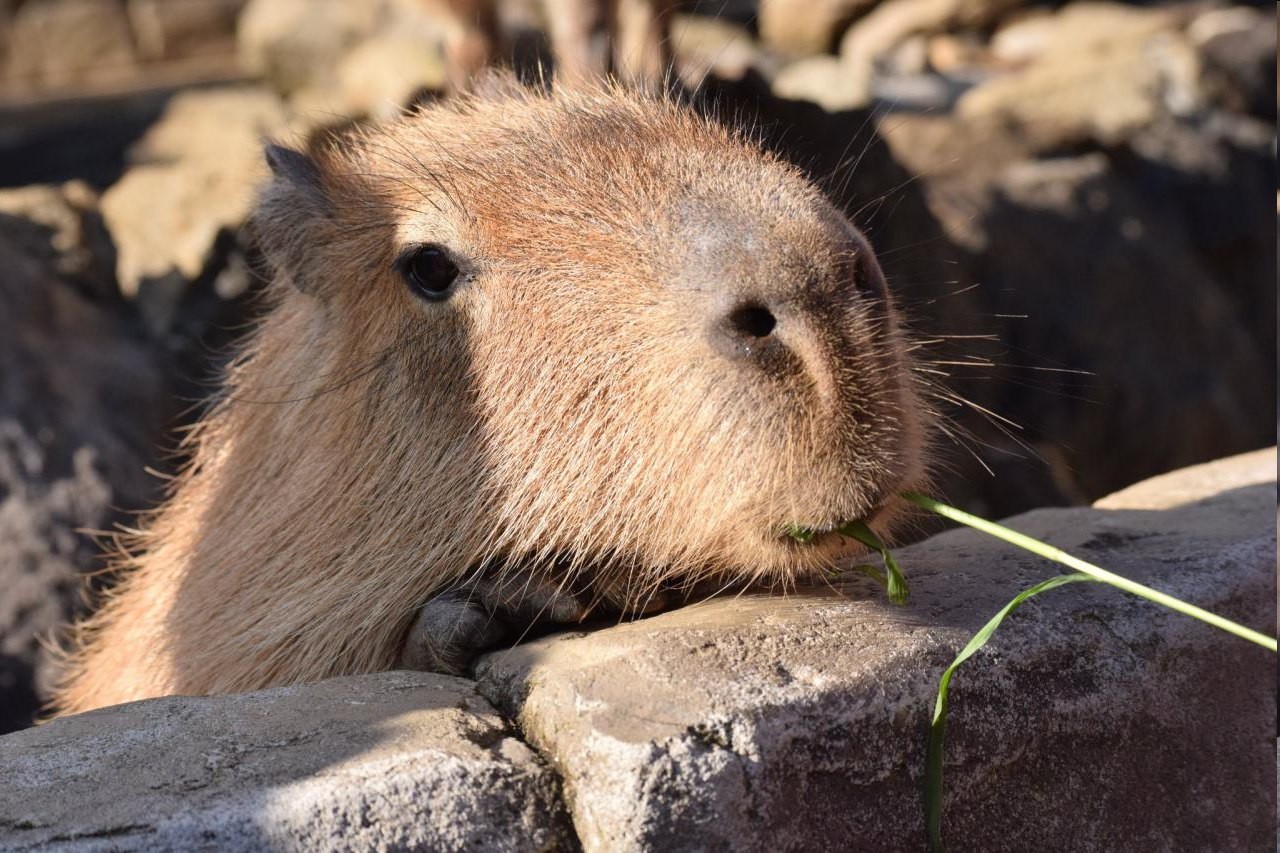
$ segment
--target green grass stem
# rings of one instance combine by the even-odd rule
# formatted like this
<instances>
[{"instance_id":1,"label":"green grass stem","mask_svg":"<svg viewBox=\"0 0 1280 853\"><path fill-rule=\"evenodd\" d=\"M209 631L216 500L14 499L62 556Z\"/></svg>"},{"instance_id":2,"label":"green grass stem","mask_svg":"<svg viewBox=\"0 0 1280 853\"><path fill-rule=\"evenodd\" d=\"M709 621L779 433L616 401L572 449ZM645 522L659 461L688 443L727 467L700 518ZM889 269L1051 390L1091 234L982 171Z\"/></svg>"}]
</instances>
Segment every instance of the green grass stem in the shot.
<instances>
[{"instance_id":1,"label":"green grass stem","mask_svg":"<svg viewBox=\"0 0 1280 853\"><path fill-rule=\"evenodd\" d=\"M916 493L905 493L904 497L919 506L951 520L961 523L1068 567L1115 587L1206 623L1275 652L1277 651L1277 640L1218 615L1151 588L1128 579L1016 531Z\"/></svg>"},{"instance_id":2,"label":"green grass stem","mask_svg":"<svg viewBox=\"0 0 1280 853\"><path fill-rule=\"evenodd\" d=\"M909 595L909 587L899 566L887 547L867 525L860 521L849 521L837 531L843 535L853 538L879 553L887 570L884 584L889 600L896 605L904 605Z\"/></svg>"},{"instance_id":3,"label":"green grass stem","mask_svg":"<svg viewBox=\"0 0 1280 853\"><path fill-rule=\"evenodd\" d=\"M925 811L930 853L942 853L941 822L942 818L944 737L948 711L948 696L951 679L957 668L986 644L1000 624L1026 600L1038 594L1068 583L1097 580L1080 572L1053 577L1026 589L1007 604L979 630L944 671L940 679L933 717L931 722L926 757L925 798Z\"/></svg>"}]
</instances>

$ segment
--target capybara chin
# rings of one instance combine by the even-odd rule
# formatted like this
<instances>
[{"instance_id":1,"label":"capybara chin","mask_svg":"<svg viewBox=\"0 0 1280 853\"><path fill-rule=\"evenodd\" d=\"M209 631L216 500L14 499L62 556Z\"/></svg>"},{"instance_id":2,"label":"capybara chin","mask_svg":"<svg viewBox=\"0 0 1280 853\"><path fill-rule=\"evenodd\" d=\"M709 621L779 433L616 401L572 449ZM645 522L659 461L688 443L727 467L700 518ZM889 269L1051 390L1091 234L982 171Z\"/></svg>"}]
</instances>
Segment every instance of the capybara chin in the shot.
<instances>
[{"instance_id":1,"label":"capybara chin","mask_svg":"<svg viewBox=\"0 0 1280 853\"><path fill-rule=\"evenodd\" d=\"M575 620L589 610L638 613L665 590L712 585L786 586L827 569L848 544L831 529L860 518L887 535L903 489L922 485L926 417L891 295L867 240L802 174L745 138L667 99L592 85L546 94L495 79L481 93L427 107L394 123L305 152L268 148L274 178L262 192L253 227L274 272L266 315L228 374L221 399L188 438L191 461L122 557L120 580L75 635L55 703L61 714L158 695L233 692L392 668L416 642L418 666L455 671L465 665L465 644L492 640L493 618ZM821 532L807 545L786 536L793 524Z\"/></svg>"}]
</instances>

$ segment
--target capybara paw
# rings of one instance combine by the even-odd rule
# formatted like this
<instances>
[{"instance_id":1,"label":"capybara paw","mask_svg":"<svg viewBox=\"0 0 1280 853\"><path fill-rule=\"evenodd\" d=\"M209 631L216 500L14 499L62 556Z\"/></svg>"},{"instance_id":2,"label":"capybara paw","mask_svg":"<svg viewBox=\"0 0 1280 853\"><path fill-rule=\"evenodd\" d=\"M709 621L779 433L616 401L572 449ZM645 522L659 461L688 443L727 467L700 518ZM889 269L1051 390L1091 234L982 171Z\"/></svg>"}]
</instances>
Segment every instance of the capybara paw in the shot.
<instances>
[{"instance_id":1,"label":"capybara paw","mask_svg":"<svg viewBox=\"0 0 1280 853\"><path fill-rule=\"evenodd\" d=\"M484 579L465 589L450 590L431 599L424 605L409 632L397 663L398 668L460 675L466 673L477 657L505 642L517 642L533 627L581 622L591 609L587 596L563 588L560 584L532 573L512 572L498 578Z\"/></svg>"},{"instance_id":2,"label":"capybara paw","mask_svg":"<svg viewBox=\"0 0 1280 853\"><path fill-rule=\"evenodd\" d=\"M507 634L507 624L497 619L466 591L450 591L431 599L423 606L409 631L397 662L397 668L457 675L463 675L478 655L501 642Z\"/></svg>"}]
</instances>

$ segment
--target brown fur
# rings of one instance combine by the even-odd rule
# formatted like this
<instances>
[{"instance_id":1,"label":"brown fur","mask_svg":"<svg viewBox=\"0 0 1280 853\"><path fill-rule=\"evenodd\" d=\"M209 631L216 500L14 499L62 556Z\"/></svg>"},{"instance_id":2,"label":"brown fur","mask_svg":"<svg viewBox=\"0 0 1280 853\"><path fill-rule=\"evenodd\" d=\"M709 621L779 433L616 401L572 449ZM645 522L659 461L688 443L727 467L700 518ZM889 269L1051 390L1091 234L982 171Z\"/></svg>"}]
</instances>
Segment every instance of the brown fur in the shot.
<instances>
[{"instance_id":1,"label":"brown fur","mask_svg":"<svg viewBox=\"0 0 1280 853\"><path fill-rule=\"evenodd\" d=\"M481 568L516 562L587 582L617 608L639 610L661 584L704 580L785 585L829 566L843 543L833 534L803 548L783 535L790 522L825 528L875 512L883 532L898 503L888 497L923 478L923 411L889 296L866 242L802 175L737 135L668 101L597 87L544 96L500 84L484 95L449 102L314 154L317 186L277 179L263 193L256 226L277 273L268 293L272 308L227 378L224 397L188 440L193 459L125 559L121 580L79 634L55 703L65 713L151 696L237 691L390 668L415 611L430 597ZM786 349L773 368L724 356L707 331L735 300L757 298L789 306L776 331ZM432 304L416 299L392 266L404 245L442 243L458 257L466 279L451 300Z\"/></svg>"}]
</instances>

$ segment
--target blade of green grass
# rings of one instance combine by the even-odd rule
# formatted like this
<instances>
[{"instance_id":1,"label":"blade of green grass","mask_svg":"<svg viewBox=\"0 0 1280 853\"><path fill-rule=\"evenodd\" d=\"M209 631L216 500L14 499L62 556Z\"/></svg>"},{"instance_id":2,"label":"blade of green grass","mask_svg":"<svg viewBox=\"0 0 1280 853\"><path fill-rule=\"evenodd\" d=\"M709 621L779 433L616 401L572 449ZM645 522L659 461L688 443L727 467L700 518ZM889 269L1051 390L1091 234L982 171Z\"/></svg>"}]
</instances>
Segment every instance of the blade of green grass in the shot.
<instances>
[{"instance_id":1,"label":"blade of green grass","mask_svg":"<svg viewBox=\"0 0 1280 853\"><path fill-rule=\"evenodd\" d=\"M902 572L888 549L879 538L864 522L854 520L845 524L837 530L841 534L857 540L879 553L885 565L887 578L885 585L889 600L896 605L904 605L909 595L909 588Z\"/></svg>"},{"instance_id":2,"label":"blade of green grass","mask_svg":"<svg viewBox=\"0 0 1280 853\"><path fill-rule=\"evenodd\" d=\"M926 758L925 807L930 853L942 853L941 825L943 786L943 745L948 709L948 696L951 679L957 668L986 644L1000 624L1024 602L1035 595L1069 583L1098 580L1081 572L1053 577L1026 589L1006 605L978 631L942 674L939 684L933 717L931 723Z\"/></svg>"},{"instance_id":3,"label":"blade of green grass","mask_svg":"<svg viewBox=\"0 0 1280 853\"><path fill-rule=\"evenodd\" d=\"M1276 652L1278 640L1171 596L1118 575L1018 532L916 493L904 493L906 499L941 516L974 528L1123 590L1199 620Z\"/></svg>"}]
</instances>

